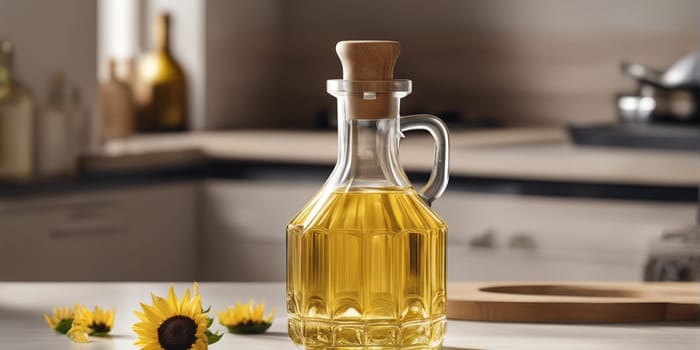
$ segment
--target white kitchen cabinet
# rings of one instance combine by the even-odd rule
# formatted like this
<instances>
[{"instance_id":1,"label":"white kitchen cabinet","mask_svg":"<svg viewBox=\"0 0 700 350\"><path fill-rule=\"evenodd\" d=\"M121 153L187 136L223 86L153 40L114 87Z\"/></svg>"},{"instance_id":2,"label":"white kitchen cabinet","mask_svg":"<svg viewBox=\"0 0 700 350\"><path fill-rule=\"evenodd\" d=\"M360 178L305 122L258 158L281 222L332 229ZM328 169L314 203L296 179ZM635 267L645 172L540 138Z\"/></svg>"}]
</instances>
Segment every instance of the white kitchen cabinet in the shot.
<instances>
[{"instance_id":1,"label":"white kitchen cabinet","mask_svg":"<svg viewBox=\"0 0 700 350\"><path fill-rule=\"evenodd\" d=\"M202 205L200 221L199 279L206 280L246 281L281 281L285 279L286 239L286 225L292 217L321 188L322 182L306 181L248 180L208 180L203 184Z\"/></svg>"},{"instance_id":2,"label":"white kitchen cabinet","mask_svg":"<svg viewBox=\"0 0 700 350\"><path fill-rule=\"evenodd\" d=\"M191 280L195 278L196 250L195 236L198 194L198 184L189 182L148 186L132 186L116 189L88 191L57 195L44 195L27 199L1 199L0 207L0 280L50 280L54 281L147 280Z\"/></svg>"},{"instance_id":3,"label":"white kitchen cabinet","mask_svg":"<svg viewBox=\"0 0 700 350\"><path fill-rule=\"evenodd\" d=\"M560 280L641 280L649 242L669 230L694 224L696 205L692 203L651 202L619 200L545 197L502 194L489 194L449 191L435 203L435 208L449 224L448 247L448 276L450 280L490 280L494 281L515 280L545 281Z\"/></svg>"},{"instance_id":4,"label":"white kitchen cabinet","mask_svg":"<svg viewBox=\"0 0 700 350\"><path fill-rule=\"evenodd\" d=\"M692 203L679 203L547 197L478 193L449 190L433 206L448 224L448 279L453 280L475 280L494 281L517 280L543 281L568 280L641 280L649 241L659 236L665 231L694 223L696 206ZM202 199L199 277L205 280L257 281L285 280L285 224L320 187L322 183L310 182L259 180L218 180L205 182ZM484 238L491 235L491 244Z\"/></svg>"}]
</instances>

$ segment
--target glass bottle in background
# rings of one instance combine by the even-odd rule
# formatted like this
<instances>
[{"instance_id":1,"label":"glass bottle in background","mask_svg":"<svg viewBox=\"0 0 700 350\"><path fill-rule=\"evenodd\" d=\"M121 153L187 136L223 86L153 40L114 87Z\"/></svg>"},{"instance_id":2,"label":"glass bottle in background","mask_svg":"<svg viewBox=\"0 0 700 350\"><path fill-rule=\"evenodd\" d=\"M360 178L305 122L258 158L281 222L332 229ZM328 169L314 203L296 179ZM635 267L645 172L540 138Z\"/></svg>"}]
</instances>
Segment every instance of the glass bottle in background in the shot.
<instances>
[{"instance_id":1,"label":"glass bottle in background","mask_svg":"<svg viewBox=\"0 0 700 350\"><path fill-rule=\"evenodd\" d=\"M33 100L30 94L16 79L13 74L13 66L14 46L9 40L0 40L0 179L8 181L25 181L31 179L35 172L34 159L34 116L35 108Z\"/></svg>"},{"instance_id":2,"label":"glass bottle in background","mask_svg":"<svg viewBox=\"0 0 700 350\"><path fill-rule=\"evenodd\" d=\"M76 138L74 144L76 156L88 154L93 150L93 123L88 110L82 103L80 89L76 87L71 88L68 100L67 110L71 124L73 136Z\"/></svg>"},{"instance_id":3,"label":"glass bottle in background","mask_svg":"<svg viewBox=\"0 0 700 350\"><path fill-rule=\"evenodd\" d=\"M39 176L43 178L51 178L71 175L75 172L76 166L78 143L77 134L74 130L74 124L71 113L71 106L72 102L68 92L65 76L61 73L56 73L49 82L48 99L47 105L41 110L37 123L37 164Z\"/></svg>"},{"instance_id":4,"label":"glass bottle in background","mask_svg":"<svg viewBox=\"0 0 700 350\"><path fill-rule=\"evenodd\" d=\"M108 79L100 84L101 99L101 115L102 113L100 140L103 142L112 139L124 138L130 135L133 130L134 106L131 88L128 83L121 80L117 77L116 66L116 61L110 58L108 73L109 71Z\"/></svg>"},{"instance_id":5,"label":"glass bottle in background","mask_svg":"<svg viewBox=\"0 0 700 350\"><path fill-rule=\"evenodd\" d=\"M136 59L132 57L126 60L126 72L123 76L130 89L132 92L132 101L133 99L134 89L137 84L138 72L138 68Z\"/></svg>"},{"instance_id":6,"label":"glass bottle in background","mask_svg":"<svg viewBox=\"0 0 700 350\"><path fill-rule=\"evenodd\" d=\"M184 73L180 65L172 55L170 47L170 15L163 13L157 17L154 33L155 48L140 60L137 71L135 91L135 100L137 108L137 121L136 126L139 131L182 131L187 129L186 83Z\"/></svg>"}]
</instances>

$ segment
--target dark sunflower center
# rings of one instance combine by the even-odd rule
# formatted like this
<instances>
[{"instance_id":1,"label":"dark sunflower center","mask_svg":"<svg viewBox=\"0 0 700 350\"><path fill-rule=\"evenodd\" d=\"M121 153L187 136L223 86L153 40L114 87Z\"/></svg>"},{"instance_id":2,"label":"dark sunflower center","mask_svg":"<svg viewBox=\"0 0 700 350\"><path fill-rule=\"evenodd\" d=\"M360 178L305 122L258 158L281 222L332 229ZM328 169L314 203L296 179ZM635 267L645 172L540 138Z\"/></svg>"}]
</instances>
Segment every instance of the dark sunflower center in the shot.
<instances>
[{"instance_id":1,"label":"dark sunflower center","mask_svg":"<svg viewBox=\"0 0 700 350\"><path fill-rule=\"evenodd\" d=\"M94 322L90 327L93 331L94 333L99 334L105 334L107 333L112 329L104 323L100 323Z\"/></svg>"},{"instance_id":2,"label":"dark sunflower center","mask_svg":"<svg viewBox=\"0 0 700 350\"><path fill-rule=\"evenodd\" d=\"M196 339L195 335L197 327L196 323L188 317L182 316L174 316L162 323L158 329L158 339L161 346L166 350L187 350L195 343Z\"/></svg>"}]
</instances>

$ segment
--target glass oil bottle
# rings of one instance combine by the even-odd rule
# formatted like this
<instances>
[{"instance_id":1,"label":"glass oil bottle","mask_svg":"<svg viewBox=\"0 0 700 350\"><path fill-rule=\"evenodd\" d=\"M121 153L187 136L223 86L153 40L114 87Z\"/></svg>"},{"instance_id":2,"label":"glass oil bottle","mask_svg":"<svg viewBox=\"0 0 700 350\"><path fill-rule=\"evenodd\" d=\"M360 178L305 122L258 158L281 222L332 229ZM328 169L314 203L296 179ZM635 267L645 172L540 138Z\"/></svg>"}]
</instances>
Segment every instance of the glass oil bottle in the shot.
<instances>
[{"instance_id":1,"label":"glass oil bottle","mask_svg":"<svg viewBox=\"0 0 700 350\"><path fill-rule=\"evenodd\" d=\"M437 349L442 345L446 329L446 223L429 207L432 200L440 196L446 187L448 178L448 131L437 117L426 115L399 117L399 99L411 93L411 80L393 80L393 69L400 50L400 43L391 41L344 41L335 46L344 70L343 80L328 80L326 89L338 99L338 160L334 170L320 192L296 214L287 227L287 298L289 335L297 346L308 349ZM426 185L419 192L413 188L399 163L399 141L406 130L426 130L434 137L436 158L433 171Z\"/></svg>"}]
</instances>

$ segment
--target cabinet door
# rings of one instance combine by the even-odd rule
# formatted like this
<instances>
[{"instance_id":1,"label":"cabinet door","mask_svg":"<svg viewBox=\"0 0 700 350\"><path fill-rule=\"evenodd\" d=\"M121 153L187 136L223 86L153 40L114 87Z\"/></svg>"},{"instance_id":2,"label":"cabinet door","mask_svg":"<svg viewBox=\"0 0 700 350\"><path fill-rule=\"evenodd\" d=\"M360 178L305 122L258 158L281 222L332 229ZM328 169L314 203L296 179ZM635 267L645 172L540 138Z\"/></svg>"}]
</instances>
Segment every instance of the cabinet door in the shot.
<instances>
[{"instance_id":1,"label":"cabinet door","mask_svg":"<svg viewBox=\"0 0 700 350\"><path fill-rule=\"evenodd\" d=\"M0 202L0 280L190 280L194 277L196 248L194 237L196 209L197 187L192 183L185 183L143 187L129 187L124 189L98 191Z\"/></svg>"},{"instance_id":2,"label":"cabinet door","mask_svg":"<svg viewBox=\"0 0 700 350\"><path fill-rule=\"evenodd\" d=\"M204 186L202 201L201 223L200 268L198 276L205 280L258 281L281 281L285 280L286 238L286 225L295 213L318 191L322 184L315 182L260 180L253 181L232 180L209 180Z\"/></svg>"},{"instance_id":3,"label":"cabinet door","mask_svg":"<svg viewBox=\"0 0 700 350\"><path fill-rule=\"evenodd\" d=\"M457 192L448 191L444 197L435 202L434 207L448 224L448 277L452 280L641 280L650 241L659 237L667 230L692 225L695 219L696 204L690 203L648 202L636 201L564 198Z\"/></svg>"}]
</instances>

